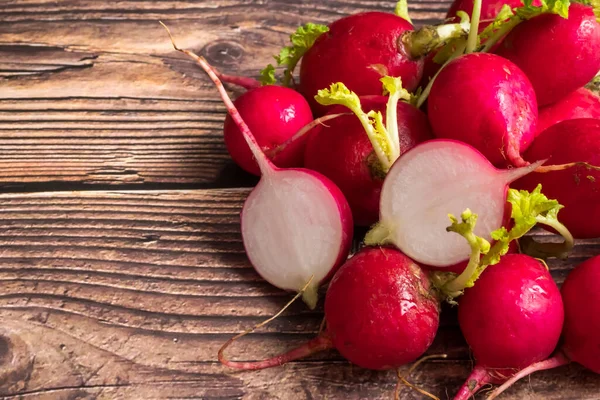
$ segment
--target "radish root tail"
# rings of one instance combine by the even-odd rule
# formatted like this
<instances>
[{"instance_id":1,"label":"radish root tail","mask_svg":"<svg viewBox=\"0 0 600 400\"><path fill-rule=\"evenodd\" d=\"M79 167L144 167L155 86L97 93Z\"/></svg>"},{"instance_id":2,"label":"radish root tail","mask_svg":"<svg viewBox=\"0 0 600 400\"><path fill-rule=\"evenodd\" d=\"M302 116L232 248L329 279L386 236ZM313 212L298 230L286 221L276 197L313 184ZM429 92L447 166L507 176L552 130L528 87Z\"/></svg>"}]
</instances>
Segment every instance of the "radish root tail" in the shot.
<instances>
[{"instance_id":1,"label":"radish root tail","mask_svg":"<svg viewBox=\"0 0 600 400\"><path fill-rule=\"evenodd\" d=\"M574 167L580 166L584 167L589 170L593 170L600 171L600 167L598 166L592 165L586 162L574 162L572 163L561 164L553 165L541 166L535 169L535 172L540 173L545 173L565 170Z\"/></svg>"},{"instance_id":2,"label":"radish root tail","mask_svg":"<svg viewBox=\"0 0 600 400\"><path fill-rule=\"evenodd\" d=\"M434 400L440 400L439 398L432 394L422 389L411 383L405 378L401 374L399 369L397 369L396 372L398 379L395 390L394 397L395 400L400 400L400 390L403 384L404 385ZM407 376L410 377L419 366L424 362L433 359L446 359L448 355L444 354L437 354L425 356L416 361L407 372Z\"/></svg>"},{"instance_id":3,"label":"radish root tail","mask_svg":"<svg viewBox=\"0 0 600 400\"><path fill-rule=\"evenodd\" d=\"M241 333L237 334L222 345L218 352L218 359L222 364L236 368L247 369L262 369L260 368L249 368L243 366L245 365L250 365L255 363L246 363L230 361L224 355L225 350L237 340L246 335L268 324L277 318L293 303L304 294L306 290L311 284L314 278L313 274L303 288L280 310L274 315L266 320L259 323Z\"/></svg>"}]
</instances>

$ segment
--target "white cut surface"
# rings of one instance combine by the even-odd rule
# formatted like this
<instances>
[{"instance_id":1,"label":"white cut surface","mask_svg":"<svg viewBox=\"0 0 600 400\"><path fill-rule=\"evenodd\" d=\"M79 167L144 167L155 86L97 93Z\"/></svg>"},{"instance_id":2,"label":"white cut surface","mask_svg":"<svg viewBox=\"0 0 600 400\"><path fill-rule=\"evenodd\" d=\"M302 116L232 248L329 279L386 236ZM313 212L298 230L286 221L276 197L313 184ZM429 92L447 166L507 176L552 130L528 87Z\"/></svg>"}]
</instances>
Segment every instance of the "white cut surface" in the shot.
<instances>
[{"instance_id":1,"label":"white cut surface","mask_svg":"<svg viewBox=\"0 0 600 400\"><path fill-rule=\"evenodd\" d=\"M313 283L318 283L326 277L337 259L341 249L343 237L341 216L336 200L324 184L316 177L308 173L296 170L280 170L267 177L263 177L247 199L242 212L242 235L247 254L252 264L260 275L271 284L282 289L298 291L306 284L313 274Z\"/></svg>"},{"instance_id":2,"label":"white cut surface","mask_svg":"<svg viewBox=\"0 0 600 400\"><path fill-rule=\"evenodd\" d=\"M502 226L506 204L507 174L503 171L496 170L479 152L464 144L445 140L435 140L423 144L408 152L397 161L389 172L382 189L381 206L381 220L392 232L391 240L400 250L419 263L440 267L449 266L468 259L470 251L467 241L457 233L445 231L451 223L447 214L452 214L459 218L461 213L468 208L479 216L474 233L490 241L490 233Z\"/></svg>"}]
</instances>

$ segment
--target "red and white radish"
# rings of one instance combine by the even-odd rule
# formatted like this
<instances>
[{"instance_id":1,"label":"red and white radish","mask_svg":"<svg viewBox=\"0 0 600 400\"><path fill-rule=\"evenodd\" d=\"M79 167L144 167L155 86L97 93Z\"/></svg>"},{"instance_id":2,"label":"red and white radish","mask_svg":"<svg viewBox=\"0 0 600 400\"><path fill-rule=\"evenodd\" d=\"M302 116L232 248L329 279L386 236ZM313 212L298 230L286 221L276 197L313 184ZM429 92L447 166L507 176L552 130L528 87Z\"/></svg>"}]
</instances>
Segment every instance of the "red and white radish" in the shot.
<instances>
[{"instance_id":1,"label":"red and white radish","mask_svg":"<svg viewBox=\"0 0 600 400\"><path fill-rule=\"evenodd\" d=\"M563 306L559 290L545 266L538 260L522 254L504 255L498 264L489 267L481 274L474 287L466 289L463 296L459 299L458 316L461 330L474 355L476 365L472 373L454 398L456 400L469 400L483 385L502 382L516 370L537 361L543 360L553 352L559 340L564 318Z\"/></svg>"},{"instance_id":2,"label":"red and white radish","mask_svg":"<svg viewBox=\"0 0 600 400\"><path fill-rule=\"evenodd\" d=\"M179 49L171 36L174 48L191 57L204 69L216 86L232 119L238 127L257 162L262 175L259 182L246 199L241 215L241 227L242 237L248 258L258 273L270 283L281 289L302 292L303 299L311 309L317 304L317 288L319 284L329 279L338 267L345 261L350 249L353 231L352 215L348 204L340 190L327 178L316 172L304 169L279 169L265 155L220 81L206 60L187 50Z\"/></svg>"},{"instance_id":3,"label":"red and white radish","mask_svg":"<svg viewBox=\"0 0 600 400\"><path fill-rule=\"evenodd\" d=\"M290 352L262 361L246 362L226 360L221 352L219 360L225 365L235 369L254 370L278 366L293 360L330 348L336 348L348 361L365 368L379 370L395 368L416 360L427 350L433 341L439 324L440 303L438 299L433 295L426 274L410 259L396 249L372 247L362 249L345 263L337 272L331 282L325 298L325 310L326 330L314 339Z\"/></svg>"},{"instance_id":4,"label":"red and white radish","mask_svg":"<svg viewBox=\"0 0 600 400\"><path fill-rule=\"evenodd\" d=\"M484 53L471 53L457 58L450 62L440 71L432 85L428 100L428 114L433 131L437 137L460 140L471 145L484 154L495 165L504 167L507 163L517 166L526 165L520 154L526 150L535 137L538 110L534 91L527 77L516 65L496 55Z\"/></svg>"},{"instance_id":5,"label":"red and white radish","mask_svg":"<svg viewBox=\"0 0 600 400\"><path fill-rule=\"evenodd\" d=\"M560 350L551 358L533 364L513 375L513 377L491 393L487 399L492 400L517 381L534 372L558 367L573 362L577 362L593 372L600 374L600 328L600 256L596 256L577 266L567 277L561 289L561 293L564 306L565 316L563 330L563 343Z\"/></svg>"},{"instance_id":6,"label":"red and white radish","mask_svg":"<svg viewBox=\"0 0 600 400\"><path fill-rule=\"evenodd\" d=\"M600 96L596 93L586 87L582 87L555 103L539 109L538 120L538 132L542 132L551 126L566 120L586 118L600 119Z\"/></svg>"},{"instance_id":7,"label":"red and white radish","mask_svg":"<svg viewBox=\"0 0 600 400\"><path fill-rule=\"evenodd\" d=\"M233 103L250 130L257 133L255 139L263 152L268 153L289 140L302 128L313 120L311 109L304 97L294 90L280 86L268 85L252 89L241 95ZM224 130L224 140L228 151L234 161L246 171L256 175L260 175L260 170L254 155L245 140L243 134L230 114L225 117ZM302 137L292 142L270 160L279 167L300 167L303 163L304 149L306 138Z\"/></svg>"},{"instance_id":8,"label":"red and white radish","mask_svg":"<svg viewBox=\"0 0 600 400\"><path fill-rule=\"evenodd\" d=\"M526 74L534 88L539 106L543 106L554 103L589 82L600 69L600 26L591 7L572 2L568 10L568 18L553 14L545 14L537 16L521 23L508 34L495 53L512 61Z\"/></svg>"},{"instance_id":9,"label":"red and white radish","mask_svg":"<svg viewBox=\"0 0 600 400\"><path fill-rule=\"evenodd\" d=\"M373 96L360 100L352 95L354 105L346 104L355 109L371 110L371 115L382 114L382 125L389 127L389 143L381 143L390 149L394 146L393 154L389 160L384 156L381 162L378 156L382 153L375 152L373 142L381 148L380 141L388 139L368 133L372 128L368 123L365 129L365 116L359 112L359 117L352 115L342 116L317 127L311 133L306 146L304 165L308 168L319 172L331 179L342 190L352 209L354 221L357 225L370 226L377 221L379 213L379 199L385 173L383 163L389 166L398 156L421 142L430 139L432 135L426 115L411 104L395 101L386 106L389 101L385 96ZM349 111L346 106L338 105L333 107L326 116ZM327 95L328 99L338 89L342 90L340 85L334 85ZM397 120L396 124L388 123L388 117ZM320 91L321 96L326 96L325 91ZM395 106L396 112L392 112Z\"/></svg>"},{"instance_id":10,"label":"red and white radish","mask_svg":"<svg viewBox=\"0 0 600 400\"><path fill-rule=\"evenodd\" d=\"M510 183L534 170L541 162L526 167L506 170L497 169L480 153L469 145L458 141L438 139L422 143L400 157L390 170L383 184L380 205L380 222L367 235L366 240L368 244L391 243L418 263L439 267L450 266L469 258L470 250L465 240L456 235L447 235L447 213L459 214L468 207L480 217L474 233L491 241L491 232L503 226L506 221L507 188Z\"/></svg>"},{"instance_id":11,"label":"red and white radish","mask_svg":"<svg viewBox=\"0 0 600 400\"><path fill-rule=\"evenodd\" d=\"M565 207L561 212L561 220L576 238L587 238L600 237L600 171L589 166L590 165L600 166L600 120L594 119L574 119L561 122L552 126L540 134L531 147L525 154L525 159L531 161L542 159L548 159L548 164L563 164L587 162L589 165L577 165L563 170L532 174L521 179L514 183L514 187L529 190L539 184L543 186L545 194L558 200Z\"/></svg>"}]
</instances>

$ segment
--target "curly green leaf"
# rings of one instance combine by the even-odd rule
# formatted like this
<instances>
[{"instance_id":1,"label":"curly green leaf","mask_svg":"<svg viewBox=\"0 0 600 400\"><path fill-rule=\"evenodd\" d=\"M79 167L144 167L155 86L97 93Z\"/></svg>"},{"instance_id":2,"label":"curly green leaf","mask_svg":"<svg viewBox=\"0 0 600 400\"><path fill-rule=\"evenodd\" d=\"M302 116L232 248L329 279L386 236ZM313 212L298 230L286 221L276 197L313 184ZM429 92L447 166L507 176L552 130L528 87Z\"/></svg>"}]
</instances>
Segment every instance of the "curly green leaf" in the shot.
<instances>
[{"instance_id":1,"label":"curly green leaf","mask_svg":"<svg viewBox=\"0 0 600 400\"><path fill-rule=\"evenodd\" d=\"M264 69L260 71L260 81L263 86L266 85L272 85L276 83L275 73L275 69L273 65L272 64L268 64Z\"/></svg>"}]
</instances>

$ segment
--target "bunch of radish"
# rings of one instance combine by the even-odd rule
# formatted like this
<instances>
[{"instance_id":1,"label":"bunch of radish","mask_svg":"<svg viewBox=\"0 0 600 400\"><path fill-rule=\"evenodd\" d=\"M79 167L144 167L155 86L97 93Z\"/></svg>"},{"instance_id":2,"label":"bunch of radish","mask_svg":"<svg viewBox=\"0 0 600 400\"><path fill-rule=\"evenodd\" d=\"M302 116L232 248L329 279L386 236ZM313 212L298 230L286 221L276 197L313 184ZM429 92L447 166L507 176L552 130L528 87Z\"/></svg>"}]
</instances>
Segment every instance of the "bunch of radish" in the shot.
<instances>
[{"instance_id":1,"label":"bunch of radish","mask_svg":"<svg viewBox=\"0 0 600 400\"><path fill-rule=\"evenodd\" d=\"M541 258L568 257L576 239L600 237L600 101L594 80L600 69L600 3L593 6L562 0L455 0L443 23L414 29L404 0L397 3L394 12L366 12L343 17L327 26L306 23L290 36L291 45L284 48L257 78L225 75L214 70L204 58L173 46L194 59L214 83L229 112L224 123L224 141L233 160L245 170L261 178L246 200L241 215L241 232L248 259L261 276L276 287L296 293L312 309L318 304L317 289L325 284L325 327L314 339L286 353L259 361L234 361L225 356L227 346L262 323L227 342L217 356L227 367L250 370L274 367L328 348L336 348L347 360L361 367L376 370L396 368L420 359L436 337L442 301L458 306L458 323L477 363L454 399L468 399L486 384L501 384L491 398L528 373L576 361L600 374L600 336L590 333L587 323L600 330L600 257L578 266L560 291ZM561 242L538 243L526 234L537 224L565 238ZM222 82L245 87L247 91L232 102ZM354 226L370 227L365 236L354 237ZM349 254L353 237L363 243L355 254ZM562 333L565 342L556 350Z\"/></svg>"}]
</instances>

